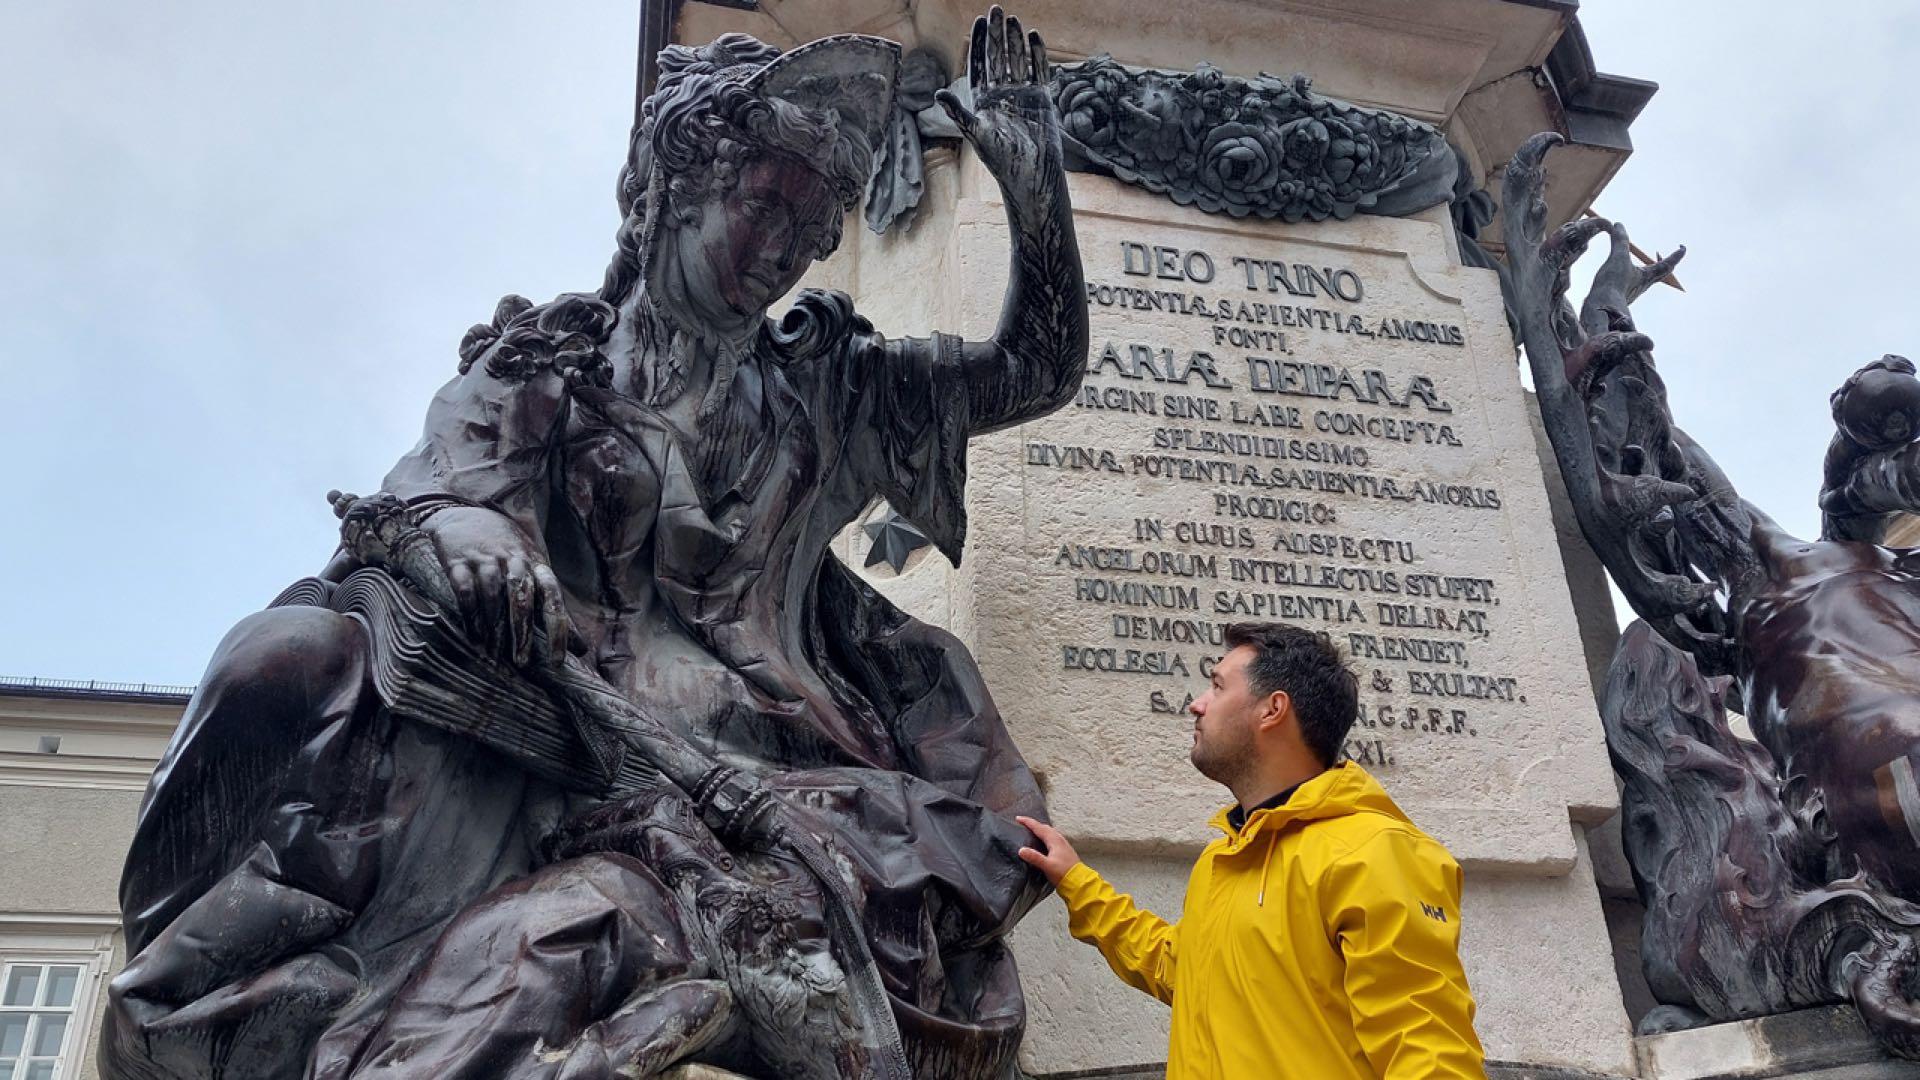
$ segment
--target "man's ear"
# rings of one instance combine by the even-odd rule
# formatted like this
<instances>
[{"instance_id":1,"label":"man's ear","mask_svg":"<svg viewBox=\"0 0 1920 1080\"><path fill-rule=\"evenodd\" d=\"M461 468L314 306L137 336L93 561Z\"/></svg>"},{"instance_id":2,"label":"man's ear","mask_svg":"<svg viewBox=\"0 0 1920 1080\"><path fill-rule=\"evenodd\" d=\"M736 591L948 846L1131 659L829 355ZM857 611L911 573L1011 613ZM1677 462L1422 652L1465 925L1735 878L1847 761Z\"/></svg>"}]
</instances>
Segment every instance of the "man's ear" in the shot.
<instances>
[{"instance_id":1,"label":"man's ear","mask_svg":"<svg viewBox=\"0 0 1920 1080\"><path fill-rule=\"evenodd\" d=\"M1266 697L1262 714L1258 721L1258 726L1263 730L1271 729L1282 722L1292 710L1290 695L1284 691L1274 691Z\"/></svg>"}]
</instances>

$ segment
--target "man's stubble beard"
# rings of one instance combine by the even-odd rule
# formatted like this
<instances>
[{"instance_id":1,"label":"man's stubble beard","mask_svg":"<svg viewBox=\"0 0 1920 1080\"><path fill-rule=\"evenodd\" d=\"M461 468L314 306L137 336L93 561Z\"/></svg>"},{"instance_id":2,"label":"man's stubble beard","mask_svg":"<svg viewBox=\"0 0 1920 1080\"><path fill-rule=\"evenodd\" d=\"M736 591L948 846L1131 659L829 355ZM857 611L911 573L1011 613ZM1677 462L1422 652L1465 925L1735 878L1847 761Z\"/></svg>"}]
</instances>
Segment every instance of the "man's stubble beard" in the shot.
<instances>
[{"instance_id":1,"label":"man's stubble beard","mask_svg":"<svg viewBox=\"0 0 1920 1080\"><path fill-rule=\"evenodd\" d=\"M1217 733L1210 739L1203 737L1190 754L1190 764L1205 777L1232 790L1255 768L1255 747L1252 739L1243 733L1241 739L1229 741L1224 738L1225 733Z\"/></svg>"}]
</instances>

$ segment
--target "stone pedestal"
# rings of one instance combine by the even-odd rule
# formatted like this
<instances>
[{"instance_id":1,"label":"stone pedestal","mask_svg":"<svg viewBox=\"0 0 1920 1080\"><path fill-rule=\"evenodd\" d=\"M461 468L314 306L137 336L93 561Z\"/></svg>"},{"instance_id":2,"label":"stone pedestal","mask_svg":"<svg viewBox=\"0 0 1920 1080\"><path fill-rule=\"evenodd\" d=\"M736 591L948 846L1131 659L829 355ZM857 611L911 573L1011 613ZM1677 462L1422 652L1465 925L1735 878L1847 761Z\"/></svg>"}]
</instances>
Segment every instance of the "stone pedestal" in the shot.
<instances>
[{"instance_id":1,"label":"stone pedestal","mask_svg":"<svg viewBox=\"0 0 1920 1080\"><path fill-rule=\"evenodd\" d=\"M1362 678L1364 718L1346 749L1468 867L1463 945L1484 1039L1497 1058L1629 1071L1628 1029L1582 827L1602 821L1616 805L1586 664L1493 275L1456 265L1447 223L1434 217L1289 226L1221 221L1095 177L1075 177L1074 198L1093 306L1094 364L1078 401L1052 418L976 441L970 458L971 543L958 571L929 554L897 576L868 571L883 591L967 637L1023 750L1046 781L1055 818L1107 874L1164 914L1177 915L1188 866L1224 793L1187 766L1189 695L1200 692L1224 622L1276 618L1326 629L1351 651ZM965 159L934 171L935 204L920 236L866 245L848 275L864 310L937 307L924 324L990 333L1005 268L1002 211L989 179ZM1016 937L1035 1015L1026 1068L1039 1075L1163 1060L1166 1010L1114 981L1095 952L1066 937L1064 911L1052 904L1031 915ZM1236 259L1312 269L1359 298L1275 296L1261 274L1251 290ZM1128 271L1141 248L1216 269L1212 282L1157 280ZM1246 324L1191 314L1201 302L1291 307L1297 326ZM895 268L915 246L937 244L934 275ZM865 536L851 533L842 555L863 563Z\"/></svg>"},{"instance_id":2,"label":"stone pedestal","mask_svg":"<svg viewBox=\"0 0 1920 1080\"><path fill-rule=\"evenodd\" d=\"M970 541L958 570L923 549L900 572L868 566L868 578L907 609L955 632L971 646L1022 750L1043 778L1056 821L1100 870L1163 915L1178 916L1188 868L1225 793L1188 766L1190 696L1201 692L1226 622L1276 619L1327 630L1351 654L1362 681L1362 719L1346 749L1467 867L1463 951L1490 1057L1547 1075L1633 1073L1633 1045L1584 833L1617 808L1581 635L1495 275L1463 265L1448 212L1293 224L1210 215L1111 179L1080 174L1071 186L1092 311L1092 361L1079 398L1055 416L974 441L969 460ZM1206 60L1234 75L1305 70L1320 91L1439 123L1485 178L1523 137L1571 116L1556 90L1507 76L1547 62L1567 22L1551 5L1465 0L1423 4L1369 0L1319 7L1213 0L1195 5L1060 2L1020 10L1065 61L1105 50L1124 63L1181 70ZM1007 227L996 186L968 153L930 154L925 198L912 230L879 238L849 225L843 252L806 284L845 290L884 333L992 333L1007 275ZM1032 1016L1022 1067L1035 1076L1108 1075L1155 1068L1165 1060L1167 1009L1115 981L1096 952L1068 938L1061 905L1049 901L1028 918L1015 937ZM855 29L932 47L956 70L971 7L950 1L788 3L751 13L688 6L678 36L687 41L741 28L779 44ZM1555 213L1579 212L1625 153L1591 139L1556 176ZM857 526L842 537L841 558L861 568L869 542Z\"/></svg>"}]
</instances>

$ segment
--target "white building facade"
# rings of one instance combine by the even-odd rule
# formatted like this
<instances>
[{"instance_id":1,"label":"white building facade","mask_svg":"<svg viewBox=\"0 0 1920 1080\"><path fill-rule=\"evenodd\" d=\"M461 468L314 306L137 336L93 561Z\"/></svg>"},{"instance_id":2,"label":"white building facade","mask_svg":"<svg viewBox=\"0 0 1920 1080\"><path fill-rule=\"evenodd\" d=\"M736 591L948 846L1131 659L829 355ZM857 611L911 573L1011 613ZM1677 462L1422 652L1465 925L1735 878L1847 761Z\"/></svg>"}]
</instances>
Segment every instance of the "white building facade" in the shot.
<instances>
[{"instance_id":1,"label":"white building facade","mask_svg":"<svg viewBox=\"0 0 1920 1080\"><path fill-rule=\"evenodd\" d=\"M125 962L117 895L121 868L130 844L141 795L184 710L190 687L0 678L0 1080L94 1080L94 1051L104 1010L106 980Z\"/></svg>"}]
</instances>

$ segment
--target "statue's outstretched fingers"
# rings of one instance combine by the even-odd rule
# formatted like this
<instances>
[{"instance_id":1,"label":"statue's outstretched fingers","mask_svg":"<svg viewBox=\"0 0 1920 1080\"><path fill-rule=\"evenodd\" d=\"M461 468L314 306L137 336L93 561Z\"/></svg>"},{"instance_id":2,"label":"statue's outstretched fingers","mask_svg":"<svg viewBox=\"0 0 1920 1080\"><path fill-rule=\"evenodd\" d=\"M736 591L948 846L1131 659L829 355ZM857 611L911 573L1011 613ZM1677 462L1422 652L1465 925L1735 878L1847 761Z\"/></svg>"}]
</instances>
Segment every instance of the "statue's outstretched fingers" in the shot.
<instances>
[{"instance_id":1,"label":"statue's outstretched fingers","mask_svg":"<svg viewBox=\"0 0 1920 1080\"><path fill-rule=\"evenodd\" d=\"M1026 47L1024 28L1016 17L1007 16L1003 48L1008 64L1008 81L1014 85L1024 85L1030 83L1032 79L1030 51Z\"/></svg>"},{"instance_id":2,"label":"statue's outstretched fingers","mask_svg":"<svg viewBox=\"0 0 1920 1080\"><path fill-rule=\"evenodd\" d=\"M1044 87L1050 83L1050 66L1044 41L1038 32L1030 30L1027 35L1030 67L1034 84Z\"/></svg>"},{"instance_id":3,"label":"statue's outstretched fingers","mask_svg":"<svg viewBox=\"0 0 1920 1080\"><path fill-rule=\"evenodd\" d=\"M988 17L989 24L986 36L987 57L986 62L988 85L995 88L1006 85L1008 68L1006 53L1006 17L1003 9L996 5L990 9Z\"/></svg>"},{"instance_id":4,"label":"statue's outstretched fingers","mask_svg":"<svg viewBox=\"0 0 1920 1080\"><path fill-rule=\"evenodd\" d=\"M975 18L970 36L967 60L969 85L976 101L989 85L987 70L989 20L986 15Z\"/></svg>"}]
</instances>

